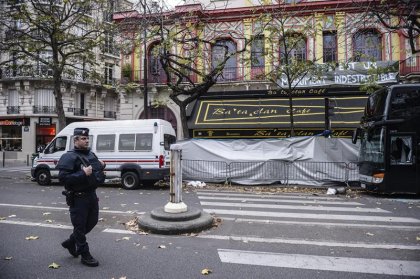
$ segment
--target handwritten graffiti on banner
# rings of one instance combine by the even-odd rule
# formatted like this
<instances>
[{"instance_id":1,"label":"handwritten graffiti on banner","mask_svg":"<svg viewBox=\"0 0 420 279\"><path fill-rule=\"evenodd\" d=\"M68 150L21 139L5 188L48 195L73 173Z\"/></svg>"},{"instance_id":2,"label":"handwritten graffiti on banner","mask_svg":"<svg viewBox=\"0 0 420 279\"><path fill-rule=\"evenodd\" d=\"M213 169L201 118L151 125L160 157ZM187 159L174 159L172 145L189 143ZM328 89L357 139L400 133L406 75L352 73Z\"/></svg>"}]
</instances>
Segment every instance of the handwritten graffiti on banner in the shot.
<instances>
[{"instance_id":1,"label":"handwritten graffiti on banner","mask_svg":"<svg viewBox=\"0 0 420 279\"><path fill-rule=\"evenodd\" d=\"M334 85L360 85L369 82L375 82L379 84L397 82L398 74L398 69L395 67L396 63L395 61L379 61L377 62L350 62L345 64L341 64L334 68L326 65L321 65L323 68L322 74L318 75L308 75L300 79L295 79L291 86L295 87L321 86ZM288 85L287 77L283 76L277 81L278 86L285 87L289 86Z\"/></svg>"}]
</instances>

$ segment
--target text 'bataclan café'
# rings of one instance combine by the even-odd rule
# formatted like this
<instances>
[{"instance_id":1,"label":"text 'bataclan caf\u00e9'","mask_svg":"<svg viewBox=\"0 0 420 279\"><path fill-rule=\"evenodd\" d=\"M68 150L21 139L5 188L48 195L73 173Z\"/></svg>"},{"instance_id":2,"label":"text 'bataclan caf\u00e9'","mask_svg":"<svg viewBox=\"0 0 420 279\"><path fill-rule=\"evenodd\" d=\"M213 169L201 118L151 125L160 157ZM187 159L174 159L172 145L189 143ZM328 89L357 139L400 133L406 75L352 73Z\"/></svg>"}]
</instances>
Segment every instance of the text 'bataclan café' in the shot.
<instances>
[{"instance_id":1,"label":"text 'bataclan caf\u00e9'","mask_svg":"<svg viewBox=\"0 0 420 279\"><path fill-rule=\"evenodd\" d=\"M398 69L390 66L397 64L392 61L379 61L377 62L359 62L349 63L344 67L338 67L315 79L308 77L293 85L292 98L292 104L295 136L312 136L322 134L325 129L325 98L329 98L334 106L334 115L331 119L332 137L350 138L354 129L358 127L367 101L368 94L361 90L361 86L370 79L375 79L375 83L382 85L390 85L398 83ZM290 120L289 99L287 90L280 88L267 90L252 90L215 92L209 92L188 106L187 111L188 123L190 134L193 138L283 138L290 137ZM372 74L368 71L373 68L390 69L379 74ZM286 80L280 80L281 88L288 88Z\"/></svg>"}]
</instances>

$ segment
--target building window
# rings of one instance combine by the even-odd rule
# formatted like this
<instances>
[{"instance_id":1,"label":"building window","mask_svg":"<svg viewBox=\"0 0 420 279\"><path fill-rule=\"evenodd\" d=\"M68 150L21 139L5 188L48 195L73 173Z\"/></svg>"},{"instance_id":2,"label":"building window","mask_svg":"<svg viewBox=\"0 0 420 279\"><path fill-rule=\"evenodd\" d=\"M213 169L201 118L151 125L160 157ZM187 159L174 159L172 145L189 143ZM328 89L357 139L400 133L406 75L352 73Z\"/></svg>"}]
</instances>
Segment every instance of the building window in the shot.
<instances>
[{"instance_id":1,"label":"building window","mask_svg":"<svg viewBox=\"0 0 420 279\"><path fill-rule=\"evenodd\" d=\"M149 82L154 83L159 83L166 82L165 75L162 66L160 62L160 48L159 44L156 44L150 48L148 54L148 78Z\"/></svg>"},{"instance_id":2,"label":"building window","mask_svg":"<svg viewBox=\"0 0 420 279\"><path fill-rule=\"evenodd\" d=\"M323 35L323 61L324 63L331 62L336 62L337 60L337 35L335 31L331 32L324 32Z\"/></svg>"},{"instance_id":3,"label":"building window","mask_svg":"<svg viewBox=\"0 0 420 279\"><path fill-rule=\"evenodd\" d=\"M254 79L260 79L263 77L264 73L265 62L264 47L264 36L258 36L254 38L254 39L251 46L251 78Z\"/></svg>"},{"instance_id":4,"label":"building window","mask_svg":"<svg viewBox=\"0 0 420 279\"><path fill-rule=\"evenodd\" d=\"M104 101L104 118L116 118L115 100L113 97L109 96L107 96Z\"/></svg>"},{"instance_id":5,"label":"building window","mask_svg":"<svg viewBox=\"0 0 420 279\"><path fill-rule=\"evenodd\" d=\"M365 61L382 61L382 53L381 35L375 30L360 30L353 36L354 54L354 61L362 62Z\"/></svg>"},{"instance_id":6,"label":"building window","mask_svg":"<svg viewBox=\"0 0 420 279\"><path fill-rule=\"evenodd\" d=\"M22 149L22 127L20 126L2 126L0 129L0 150L13 151L21 151Z\"/></svg>"},{"instance_id":7,"label":"building window","mask_svg":"<svg viewBox=\"0 0 420 279\"><path fill-rule=\"evenodd\" d=\"M306 39L303 35L298 33L293 33L295 34L290 34L281 39L280 44L280 62L283 64L288 64L293 61L297 61L301 62L306 60L307 47L306 44Z\"/></svg>"},{"instance_id":8,"label":"building window","mask_svg":"<svg viewBox=\"0 0 420 279\"><path fill-rule=\"evenodd\" d=\"M38 114L47 114L56 113L56 106L54 94L52 89L36 89L35 92L34 96L34 100L33 113Z\"/></svg>"},{"instance_id":9,"label":"building window","mask_svg":"<svg viewBox=\"0 0 420 279\"><path fill-rule=\"evenodd\" d=\"M108 32L106 32L104 36L105 36L104 41L104 45L103 49L104 53L115 55L117 55L118 51L117 53L114 42L114 36Z\"/></svg>"},{"instance_id":10,"label":"building window","mask_svg":"<svg viewBox=\"0 0 420 279\"><path fill-rule=\"evenodd\" d=\"M236 51L236 46L234 42L230 40L225 39L221 40L217 40L212 49L212 67L214 68L218 66L226 57L228 55ZM224 68L222 73L217 80L236 80L236 70L237 70L236 66L237 64L236 59L236 55L232 55L227 61Z\"/></svg>"},{"instance_id":11,"label":"building window","mask_svg":"<svg viewBox=\"0 0 420 279\"><path fill-rule=\"evenodd\" d=\"M19 106L19 94L17 90L10 90L8 95L8 99L7 114L19 114L20 109Z\"/></svg>"},{"instance_id":12,"label":"building window","mask_svg":"<svg viewBox=\"0 0 420 279\"><path fill-rule=\"evenodd\" d=\"M104 80L105 84L112 84L113 82L114 65L113 64L105 63L105 65Z\"/></svg>"}]
</instances>

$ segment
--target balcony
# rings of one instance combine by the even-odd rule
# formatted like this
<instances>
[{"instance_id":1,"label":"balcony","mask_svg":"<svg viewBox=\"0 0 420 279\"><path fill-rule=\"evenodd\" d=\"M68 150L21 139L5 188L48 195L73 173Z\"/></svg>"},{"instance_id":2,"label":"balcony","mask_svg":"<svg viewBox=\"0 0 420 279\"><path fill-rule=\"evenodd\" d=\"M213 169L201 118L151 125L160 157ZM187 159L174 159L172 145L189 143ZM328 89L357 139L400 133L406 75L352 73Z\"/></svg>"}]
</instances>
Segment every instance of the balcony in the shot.
<instances>
[{"instance_id":1,"label":"balcony","mask_svg":"<svg viewBox=\"0 0 420 279\"><path fill-rule=\"evenodd\" d=\"M56 114L57 112L57 111L56 107L46 106L33 106L33 113L36 114Z\"/></svg>"},{"instance_id":2,"label":"balcony","mask_svg":"<svg viewBox=\"0 0 420 279\"><path fill-rule=\"evenodd\" d=\"M420 56L413 56L415 57L411 57L405 60L400 62L400 75L403 76L416 75L420 75Z\"/></svg>"},{"instance_id":3,"label":"balcony","mask_svg":"<svg viewBox=\"0 0 420 279\"><path fill-rule=\"evenodd\" d=\"M45 65L28 65L24 66L16 66L16 68L4 68L0 69L0 79L7 79L27 77L34 78L47 78L51 79L53 76L53 70ZM75 81L86 82L93 82L88 76L87 72L79 71L78 72L66 73L68 72L63 73L62 78ZM114 82L116 81L111 81Z\"/></svg>"},{"instance_id":4,"label":"balcony","mask_svg":"<svg viewBox=\"0 0 420 279\"><path fill-rule=\"evenodd\" d=\"M88 116L88 110L86 109L74 108L73 110L73 114L76 116Z\"/></svg>"},{"instance_id":5,"label":"balcony","mask_svg":"<svg viewBox=\"0 0 420 279\"><path fill-rule=\"evenodd\" d=\"M114 111L104 111L104 118L109 118L116 119L116 112Z\"/></svg>"},{"instance_id":6,"label":"balcony","mask_svg":"<svg viewBox=\"0 0 420 279\"><path fill-rule=\"evenodd\" d=\"M20 112L20 107L18 106L7 106L7 114L19 114Z\"/></svg>"}]
</instances>

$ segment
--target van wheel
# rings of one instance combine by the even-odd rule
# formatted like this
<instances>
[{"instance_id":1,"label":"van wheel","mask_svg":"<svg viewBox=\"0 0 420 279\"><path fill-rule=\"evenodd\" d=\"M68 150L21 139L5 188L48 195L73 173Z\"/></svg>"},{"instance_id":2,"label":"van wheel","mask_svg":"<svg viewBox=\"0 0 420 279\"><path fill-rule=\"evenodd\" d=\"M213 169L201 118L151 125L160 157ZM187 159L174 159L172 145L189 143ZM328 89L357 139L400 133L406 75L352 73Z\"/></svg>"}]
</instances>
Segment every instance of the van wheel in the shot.
<instances>
[{"instance_id":1,"label":"van wheel","mask_svg":"<svg viewBox=\"0 0 420 279\"><path fill-rule=\"evenodd\" d=\"M39 185L46 186L50 184L51 182L51 176L49 170L45 169L41 169L36 172L36 180Z\"/></svg>"},{"instance_id":2,"label":"van wheel","mask_svg":"<svg viewBox=\"0 0 420 279\"><path fill-rule=\"evenodd\" d=\"M139 186L139 178L137 174L133 172L125 172L122 176L122 181L121 179L122 187L125 189L130 190L137 189Z\"/></svg>"}]
</instances>

